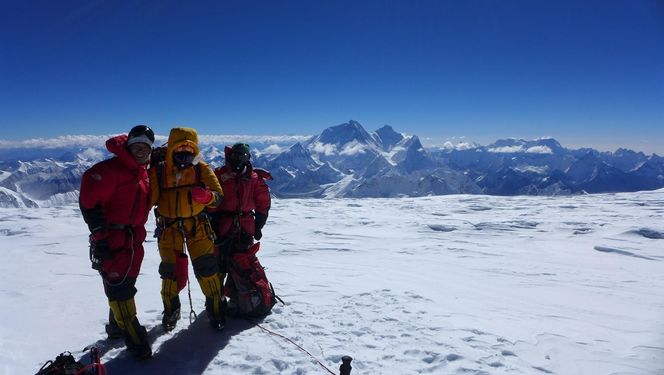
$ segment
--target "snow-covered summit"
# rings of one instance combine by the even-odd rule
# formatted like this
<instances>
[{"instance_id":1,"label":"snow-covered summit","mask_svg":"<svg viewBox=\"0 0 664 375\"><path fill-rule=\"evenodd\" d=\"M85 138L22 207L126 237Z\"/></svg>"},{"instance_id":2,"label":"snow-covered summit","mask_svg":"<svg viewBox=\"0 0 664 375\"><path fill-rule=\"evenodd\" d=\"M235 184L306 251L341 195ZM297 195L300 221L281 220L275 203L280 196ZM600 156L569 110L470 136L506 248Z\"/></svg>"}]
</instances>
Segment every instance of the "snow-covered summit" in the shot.
<instances>
[{"instance_id":1,"label":"snow-covered summit","mask_svg":"<svg viewBox=\"0 0 664 375\"><path fill-rule=\"evenodd\" d=\"M393 130L392 126L386 125L375 131L377 138L384 151L389 151L396 145L404 139L404 135Z\"/></svg>"},{"instance_id":2,"label":"snow-covered summit","mask_svg":"<svg viewBox=\"0 0 664 375\"><path fill-rule=\"evenodd\" d=\"M341 152L345 146L351 143L354 144L364 145L378 148L379 146L371 135L356 121L350 120L349 122L327 128L318 136L314 136L309 143L316 143L326 145L332 145L336 147L337 151Z\"/></svg>"}]
</instances>

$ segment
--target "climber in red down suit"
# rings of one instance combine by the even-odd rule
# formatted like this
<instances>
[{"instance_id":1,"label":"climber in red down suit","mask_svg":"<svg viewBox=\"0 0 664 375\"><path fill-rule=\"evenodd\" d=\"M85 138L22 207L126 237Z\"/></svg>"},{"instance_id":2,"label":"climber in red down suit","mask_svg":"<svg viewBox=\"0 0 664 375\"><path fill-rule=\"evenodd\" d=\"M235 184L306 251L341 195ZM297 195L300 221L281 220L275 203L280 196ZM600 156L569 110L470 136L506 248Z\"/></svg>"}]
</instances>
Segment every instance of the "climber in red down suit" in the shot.
<instances>
[{"instance_id":1,"label":"climber in red down suit","mask_svg":"<svg viewBox=\"0 0 664 375\"><path fill-rule=\"evenodd\" d=\"M224 259L232 253L247 251L254 243L262 238L262 230L267 220L271 204L270 191L264 179L273 179L267 171L260 169L254 169L250 161L250 155L249 146L244 143L237 143L231 147L225 146L225 165L214 171L225 193L225 198L217 209L209 209L213 219L213 223L217 236L217 249L221 253L222 267L224 267ZM236 305L236 297L233 293L232 279L228 276L225 289L227 292L229 313L232 313Z\"/></svg>"},{"instance_id":2,"label":"climber in red down suit","mask_svg":"<svg viewBox=\"0 0 664 375\"><path fill-rule=\"evenodd\" d=\"M115 156L94 165L83 174L81 182L79 203L83 218L90 229L90 258L93 269L99 271L103 281L104 290L110 306L109 324L105 328L110 338L124 338L128 351L136 357L143 359L151 357L152 353L145 329L137 319L134 298L136 291L135 285L144 255L143 242L147 236L145 226L151 207L149 197L150 193L147 166L149 162L154 140L154 132L144 124L133 128L128 135L121 135L108 139L105 147Z\"/></svg>"}]
</instances>

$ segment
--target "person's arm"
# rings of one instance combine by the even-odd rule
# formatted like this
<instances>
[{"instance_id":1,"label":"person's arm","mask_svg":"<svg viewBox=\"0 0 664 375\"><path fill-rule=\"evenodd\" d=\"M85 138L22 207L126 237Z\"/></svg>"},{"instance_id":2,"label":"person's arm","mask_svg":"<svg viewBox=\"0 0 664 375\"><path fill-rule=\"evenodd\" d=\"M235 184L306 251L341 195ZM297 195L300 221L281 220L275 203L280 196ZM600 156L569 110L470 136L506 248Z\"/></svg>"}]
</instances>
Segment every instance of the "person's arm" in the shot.
<instances>
[{"instance_id":1,"label":"person's arm","mask_svg":"<svg viewBox=\"0 0 664 375\"><path fill-rule=\"evenodd\" d=\"M271 199L269 189L263 178L259 177L256 182L254 193L254 202L256 207L254 217L254 227L255 225L254 238L259 241L262 237L262 230L267 220L271 203Z\"/></svg>"},{"instance_id":2,"label":"person's arm","mask_svg":"<svg viewBox=\"0 0 664 375\"><path fill-rule=\"evenodd\" d=\"M79 205L84 220L88 226L91 233L106 230L107 222L103 207L106 202L111 198L116 187L116 178L108 169L100 165L96 165L84 173L82 177L79 198Z\"/></svg>"},{"instance_id":3,"label":"person's arm","mask_svg":"<svg viewBox=\"0 0 664 375\"><path fill-rule=\"evenodd\" d=\"M197 202L205 205L209 207L218 207L221 203L223 199L223 190L215 174L209 165L201 163L200 167L200 174L201 182L206 187L196 187L192 188L192 199Z\"/></svg>"},{"instance_id":4,"label":"person's arm","mask_svg":"<svg viewBox=\"0 0 664 375\"><path fill-rule=\"evenodd\" d=\"M90 233L90 259L92 263L92 268L96 270L101 270L103 261L112 257L108 240L107 221L104 211L104 204L111 198L116 186L116 180L114 174L104 167L98 165L85 172L82 178L79 199L79 206L84 220L88 226Z\"/></svg>"}]
</instances>

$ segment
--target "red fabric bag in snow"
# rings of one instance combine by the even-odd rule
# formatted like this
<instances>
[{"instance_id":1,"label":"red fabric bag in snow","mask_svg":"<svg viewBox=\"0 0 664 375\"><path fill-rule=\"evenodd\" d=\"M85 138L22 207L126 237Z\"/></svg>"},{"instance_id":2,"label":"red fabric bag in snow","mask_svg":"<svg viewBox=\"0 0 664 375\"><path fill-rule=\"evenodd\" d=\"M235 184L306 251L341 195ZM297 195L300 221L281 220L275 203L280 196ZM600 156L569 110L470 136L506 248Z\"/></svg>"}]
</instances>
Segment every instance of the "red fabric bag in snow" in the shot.
<instances>
[{"instance_id":1,"label":"red fabric bag in snow","mask_svg":"<svg viewBox=\"0 0 664 375\"><path fill-rule=\"evenodd\" d=\"M250 247L246 252L237 252L231 255L228 260L228 277L225 286L225 292L227 296L233 300L237 301L238 315L252 317L262 317L269 314L276 302L276 298L273 287L267 278L263 268L256 256L260 246L259 241Z\"/></svg>"}]
</instances>

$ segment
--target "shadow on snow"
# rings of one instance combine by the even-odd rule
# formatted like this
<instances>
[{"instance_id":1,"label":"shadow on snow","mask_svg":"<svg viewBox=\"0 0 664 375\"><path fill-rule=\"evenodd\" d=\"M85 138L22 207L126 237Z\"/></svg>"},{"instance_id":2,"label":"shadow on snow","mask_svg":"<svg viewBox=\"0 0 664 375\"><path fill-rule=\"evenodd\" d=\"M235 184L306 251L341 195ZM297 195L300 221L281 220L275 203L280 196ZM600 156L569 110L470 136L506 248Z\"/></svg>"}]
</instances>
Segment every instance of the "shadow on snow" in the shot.
<instances>
[{"instance_id":1,"label":"shadow on snow","mask_svg":"<svg viewBox=\"0 0 664 375\"><path fill-rule=\"evenodd\" d=\"M124 350L104 363L109 374L153 373L192 374L201 374L226 346L231 337L255 326L252 322L240 319L228 319L224 331L216 332L210 328L208 321L205 317L199 317L195 322L180 330L172 337L155 348L154 343L158 336L164 333L161 325L153 327L148 331L148 338L153 348L154 355L151 359L143 361L135 359ZM97 346L100 350L100 357L111 349L124 347L123 340L114 340L111 345L101 340L90 346ZM89 355L85 353L80 360L85 364L90 363ZM186 319L182 319L181 324L186 324Z\"/></svg>"}]
</instances>

